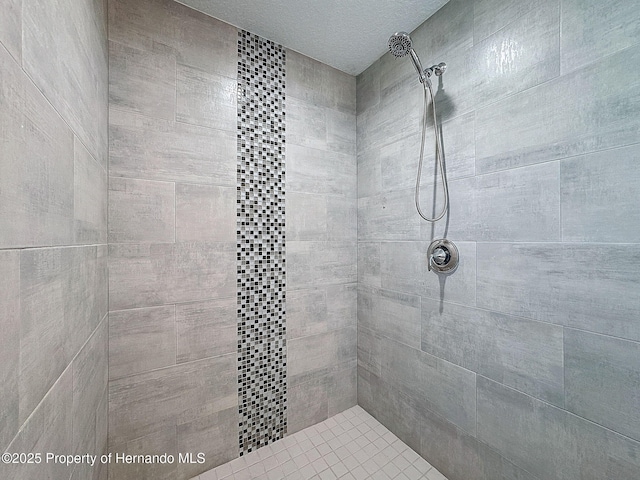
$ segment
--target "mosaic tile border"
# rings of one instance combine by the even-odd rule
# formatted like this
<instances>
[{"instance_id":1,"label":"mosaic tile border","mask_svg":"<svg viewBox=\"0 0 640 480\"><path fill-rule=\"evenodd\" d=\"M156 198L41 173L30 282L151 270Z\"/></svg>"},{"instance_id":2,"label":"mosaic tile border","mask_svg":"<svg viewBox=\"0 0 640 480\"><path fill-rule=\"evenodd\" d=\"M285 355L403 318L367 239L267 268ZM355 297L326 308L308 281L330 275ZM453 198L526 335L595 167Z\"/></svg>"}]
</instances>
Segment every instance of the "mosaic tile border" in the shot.
<instances>
[{"instance_id":1,"label":"mosaic tile border","mask_svg":"<svg viewBox=\"0 0 640 480\"><path fill-rule=\"evenodd\" d=\"M282 438L286 432L286 343L285 298L285 51L283 47L253 34L240 30L238 41L237 174L237 273L239 433L239 444L241 456Z\"/></svg>"}]
</instances>

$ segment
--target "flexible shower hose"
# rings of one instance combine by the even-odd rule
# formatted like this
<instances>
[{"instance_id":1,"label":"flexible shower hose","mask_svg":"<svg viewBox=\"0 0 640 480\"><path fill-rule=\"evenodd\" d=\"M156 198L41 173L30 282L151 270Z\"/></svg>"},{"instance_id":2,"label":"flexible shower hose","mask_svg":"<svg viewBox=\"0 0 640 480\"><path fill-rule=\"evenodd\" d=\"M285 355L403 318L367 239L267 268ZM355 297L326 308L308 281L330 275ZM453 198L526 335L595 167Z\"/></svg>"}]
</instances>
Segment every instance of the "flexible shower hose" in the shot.
<instances>
[{"instance_id":1,"label":"flexible shower hose","mask_svg":"<svg viewBox=\"0 0 640 480\"><path fill-rule=\"evenodd\" d=\"M435 222L444 217L448 209L448 188L447 181L445 176L441 142L437 124L435 100L431 84L428 78L423 82L424 98L424 112L422 126L422 130L420 154L415 195L415 202L418 213L423 219L429 222ZM427 93L428 91L431 99L434 126L434 130L436 141L436 159L440 173L443 188L444 204L441 212L437 217L429 218L422 212L420 204L420 193L421 177L423 164L425 137L427 125L428 107Z\"/></svg>"}]
</instances>

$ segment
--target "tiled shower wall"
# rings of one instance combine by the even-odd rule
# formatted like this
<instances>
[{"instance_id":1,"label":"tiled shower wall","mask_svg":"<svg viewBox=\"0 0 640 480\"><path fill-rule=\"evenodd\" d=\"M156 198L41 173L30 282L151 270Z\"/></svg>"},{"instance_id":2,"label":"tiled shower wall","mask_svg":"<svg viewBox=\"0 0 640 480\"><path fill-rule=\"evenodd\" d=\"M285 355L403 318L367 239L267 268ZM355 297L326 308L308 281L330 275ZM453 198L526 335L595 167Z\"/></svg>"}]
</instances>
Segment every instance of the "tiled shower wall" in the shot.
<instances>
[{"instance_id":1,"label":"tiled shower wall","mask_svg":"<svg viewBox=\"0 0 640 480\"><path fill-rule=\"evenodd\" d=\"M100 454L106 450L107 423L107 85L106 2L92 0L45 2L3 1L0 19L0 422L0 451L17 453ZM43 459L38 465L0 464L0 478L15 479L51 478L106 479L107 468L47 464Z\"/></svg>"},{"instance_id":2,"label":"tiled shower wall","mask_svg":"<svg viewBox=\"0 0 640 480\"><path fill-rule=\"evenodd\" d=\"M639 157L640 105L640 13L634 1L548 0L525 3L496 0L452 0L411 35L424 64L447 62L448 71L434 82L443 137L451 204L450 215L434 227L418 218L413 199L423 95L410 61L385 55L357 78L358 198L358 402L452 480L541 479L636 479L640 470L640 418L637 392L640 388L640 296L640 234L637 200L640 195ZM446 236L459 246L461 261L457 272L443 278L427 271L426 251L431 239ZM431 214L440 211L441 197L433 188L433 132L428 130L422 197L423 208Z\"/></svg>"},{"instance_id":3,"label":"tiled shower wall","mask_svg":"<svg viewBox=\"0 0 640 480\"><path fill-rule=\"evenodd\" d=\"M205 452L206 462L201 465L110 466L110 478L188 478L239 455L238 312L236 203L238 182L237 103L238 29L169 0L110 0L109 5L109 155L109 277L110 295L109 340L109 450L136 453ZM286 365L288 434L355 405L356 239L355 79L291 51L286 51L285 176L279 180L285 186L286 312L287 358ZM296 195L307 204L301 211L291 201Z\"/></svg>"}]
</instances>

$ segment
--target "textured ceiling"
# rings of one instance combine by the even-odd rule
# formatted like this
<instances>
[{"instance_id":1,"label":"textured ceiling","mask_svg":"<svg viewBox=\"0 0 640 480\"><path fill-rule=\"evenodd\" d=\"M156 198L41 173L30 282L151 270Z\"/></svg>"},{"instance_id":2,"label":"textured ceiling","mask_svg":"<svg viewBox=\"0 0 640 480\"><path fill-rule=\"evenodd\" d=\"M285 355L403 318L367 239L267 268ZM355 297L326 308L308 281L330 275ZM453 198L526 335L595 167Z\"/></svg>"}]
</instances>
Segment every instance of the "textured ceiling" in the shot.
<instances>
[{"instance_id":1,"label":"textured ceiling","mask_svg":"<svg viewBox=\"0 0 640 480\"><path fill-rule=\"evenodd\" d=\"M449 0L209 0L179 0L179 2L233 25L276 42L352 75L361 73L387 50L386 44L390 35L397 31L411 32Z\"/></svg>"}]
</instances>

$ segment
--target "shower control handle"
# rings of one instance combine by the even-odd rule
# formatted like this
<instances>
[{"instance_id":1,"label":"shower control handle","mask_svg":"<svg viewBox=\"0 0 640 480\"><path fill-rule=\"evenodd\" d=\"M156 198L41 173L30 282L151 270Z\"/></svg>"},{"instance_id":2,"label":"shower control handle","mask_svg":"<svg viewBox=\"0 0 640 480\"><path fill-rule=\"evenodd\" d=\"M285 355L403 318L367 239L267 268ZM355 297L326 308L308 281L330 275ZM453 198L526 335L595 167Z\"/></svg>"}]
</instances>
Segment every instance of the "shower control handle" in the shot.
<instances>
[{"instance_id":1,"label":"shower control handle","mask_svg":"<svg viewBox=\"0 0 640 480\"><path fill-rule=\"evenodd\" d=\"M457 268L459 260L459 254L456 246L450 241L446 239L439 239L433 241L428 248L427 253L428 271L432 270L438 273L452 273Z\"/></svg>"}]
</instances>

